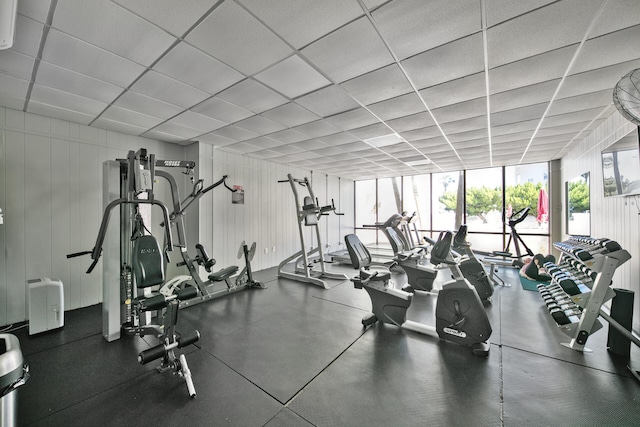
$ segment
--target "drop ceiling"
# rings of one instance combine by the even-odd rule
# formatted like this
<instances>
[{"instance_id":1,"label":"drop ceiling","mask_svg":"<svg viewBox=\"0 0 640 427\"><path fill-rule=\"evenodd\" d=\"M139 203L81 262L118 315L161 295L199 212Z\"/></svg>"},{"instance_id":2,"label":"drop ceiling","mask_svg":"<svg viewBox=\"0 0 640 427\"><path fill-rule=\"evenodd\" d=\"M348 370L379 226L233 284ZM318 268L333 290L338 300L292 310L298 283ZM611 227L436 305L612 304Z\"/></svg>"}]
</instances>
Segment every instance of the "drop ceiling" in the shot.
<instances>
[{"instance_id":1,"label":"drop ceiling","mask_svg":"<svg viewBox=\"0 0 640 427\"><path fill-rule=\"evenodd\" d=\"M547 161L560 158L613 112L612 88L625 73L640 66L640 9L637 0L429 0L190 0L19 0L15 45L0 52L0 106L182 145L198 141L230 152L353 179L407 175Z\"/></svg>"}]
</instances>

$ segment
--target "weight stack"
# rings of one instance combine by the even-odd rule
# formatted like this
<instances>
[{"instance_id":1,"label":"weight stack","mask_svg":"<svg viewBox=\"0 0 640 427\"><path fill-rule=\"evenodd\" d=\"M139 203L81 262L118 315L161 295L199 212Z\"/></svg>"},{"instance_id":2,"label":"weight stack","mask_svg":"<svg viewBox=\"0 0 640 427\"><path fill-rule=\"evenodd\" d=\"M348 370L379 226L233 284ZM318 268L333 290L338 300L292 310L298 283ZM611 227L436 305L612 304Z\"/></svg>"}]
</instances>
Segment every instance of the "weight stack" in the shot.
<instances>
[{"instance_id":1,"label":"weight stack","mask_svg":"<svg viewBox=\"0 0 640 427\"><path fill-rule=\"evenodd\" d=\"M626 329L632 331L634 298L634 292L626 289L613 288L615 296L612 300L610 316L622 326ZM630 358L630 352L631 340L618 331L617 329L610 325L607 340L607 347L610 352L628 359Z\"/></svg>"}]
</instances>

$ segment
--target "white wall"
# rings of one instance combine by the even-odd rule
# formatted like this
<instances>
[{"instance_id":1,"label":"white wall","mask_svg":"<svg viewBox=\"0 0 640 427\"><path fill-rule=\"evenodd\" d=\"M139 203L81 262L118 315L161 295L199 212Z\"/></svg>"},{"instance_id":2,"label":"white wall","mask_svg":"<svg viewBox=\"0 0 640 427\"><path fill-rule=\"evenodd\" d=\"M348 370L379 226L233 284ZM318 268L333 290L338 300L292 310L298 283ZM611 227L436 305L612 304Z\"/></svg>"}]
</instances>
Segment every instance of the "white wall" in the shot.
<instances>
[{"instance_id":1,"label":"white wall","mask_svg":"<svg viewBox=\"0 0 640 427\"><path fill-rule=\"evenodd\" d=\"M639 228L640 216L639 197L604 197L601 158L601 151L634 129L635 126L622 117L619 113L615 112L561 160L562 189L563 193L562 200L563 238L567 238L564 218L566 218L566 199L564 182L586 172L590 172L591 218L591 237L606 237L619 242L631 255L632 259L620 267L615 273L613 279L613 287L635 290L634 330L640 330L640 235Z\"/></svg>"},{"instance_id":2,"label":"white wall","mask_svg":"<svg viewBox=\"0 0 640 427\"><path fill-rule=\"evenodd\" d=\"M0 325L22 321L27 318L26 281L31 278L50 277L62 280L64 287L65 309L69 310L99 303L102 299L102 261L90 275L84 274L91 261L88 256L68 260L65 254L93 249L102 217L102 165L104 161L124 158L129 150L146 149L160 159L187 159L197 161L196 176L204 178L206 187L225 174L230 175L229 184L244 186L245 205L231 205L231 194L218 188L202 198L198 209L190 209L187 214L188 242L190 251L198 243L202 243L220 267L242 264L236 258L241 240L257 243L258 251L252 265L255 271L277 265L281 260L300 249L294 202L289 185L276 183L291 173L296 177L311 176L311 171L291 168L218 150L207 144L196 144L186 147L123 134L0 107L0 207L4 214L4 224L0 226ZM342 218L338 229L334 223L321 225L329 243L341 241L343 235L353 231L353 181L324 176L333 191L339 181L342 190L340 207L348 214ZM191 185L185 175L174 172L184 196ZM167 191L166 187L160 189L158 198L168 203ZM175 251L171 260L177 263L179 256Z\"/></svg>"},{"instance_id":3,"label":"white wall","mask_svg":"<svg viewBox=\"0 0 640 427\"><path fill-rule=\"evenodd\" d=\"M313 190L321 204L329 204L331 197L327 197L327 185L332 182L336 187L336 204L339 204L337 190L338 181L343 186L353 188L353 181L329 177L303 169L292 169L276 163L250 158L216 149L206 144L200 144L198 149L197 158L199 177L210 183L217 181L224 175L229 175L228 184L242 186L244 191L244 204L231 204L231 193L221 188L216 188L211 196L202 198L198 215L200 227L198 236L199 242L189 242L190 253L195 243L202 243L220 267L235 265L242 267L244 261L236 259L242 240L249 245L256 241L256 254L252 264L254 271L276 266L282 260L300 250L295 201L289 182L279 184L277 180L286 180L289 172L296 178L308 177L312 182ZM319 221L323 244L337 245L344 235L353 231L353 191L342 191L347 199L341 204L352 207L344 217L328 216ZM317 243L310 227L305 234L308 249ZM305 189L299 186L299 195L301 199L307 194ZM340 223L336 222L336 218L340 218Z\"/></svg>"}]
</instances>

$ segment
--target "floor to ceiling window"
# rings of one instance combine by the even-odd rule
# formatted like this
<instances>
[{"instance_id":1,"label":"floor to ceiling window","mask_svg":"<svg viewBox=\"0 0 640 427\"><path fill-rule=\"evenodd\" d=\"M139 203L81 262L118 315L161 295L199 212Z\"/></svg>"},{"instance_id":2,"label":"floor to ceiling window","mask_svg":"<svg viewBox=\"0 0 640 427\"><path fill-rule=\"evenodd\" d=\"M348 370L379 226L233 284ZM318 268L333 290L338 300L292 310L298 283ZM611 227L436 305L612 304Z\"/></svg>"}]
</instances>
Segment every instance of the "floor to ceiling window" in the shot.
<instances>
[{"instance_id":1,"label":"floor to ceiling window","mask_svg":"<svg viewBox=\"0 0 640 427\"><path fill-rule=\"evenodd\" d=\"M375 244L384 237L364 228L363 225L386 220L391 214L404 212L409 215L416 213L413 221L421 233L435 237L441 231L456 231L461 224L468 224L468 239L474 250L487 253L506 249L515 254L518 248L525 255L528 247L533 253L549 253L549 224L548 163L532 164L391 178L356 182L356 230L363 240ZM508 221L527 208L527 215L515 227L520 238L513 239Z\"/></svg>"}]
</instances>

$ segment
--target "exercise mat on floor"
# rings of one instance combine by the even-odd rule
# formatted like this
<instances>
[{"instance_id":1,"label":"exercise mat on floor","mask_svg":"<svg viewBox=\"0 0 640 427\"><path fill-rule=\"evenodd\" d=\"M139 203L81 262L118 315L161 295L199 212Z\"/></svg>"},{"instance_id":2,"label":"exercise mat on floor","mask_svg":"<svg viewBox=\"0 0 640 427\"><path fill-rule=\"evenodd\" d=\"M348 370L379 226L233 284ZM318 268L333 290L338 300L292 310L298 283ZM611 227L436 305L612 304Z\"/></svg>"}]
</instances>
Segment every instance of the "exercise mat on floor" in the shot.
<instances>
[{"instance_id":1,"label":"exercise mat on floor","mask_svg":"<svg viewBox=\"0 0 640 427\"><path fill-rule=\"evenodd\" d=\"M537 291L537 286L540 284L548 285L551 282L537 281L531 280L526 278L522 276L518 276L520 277L521 285L524 290L533 291Z\"/></svg>"}]
</instances>

